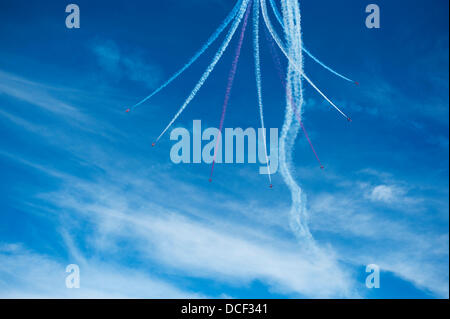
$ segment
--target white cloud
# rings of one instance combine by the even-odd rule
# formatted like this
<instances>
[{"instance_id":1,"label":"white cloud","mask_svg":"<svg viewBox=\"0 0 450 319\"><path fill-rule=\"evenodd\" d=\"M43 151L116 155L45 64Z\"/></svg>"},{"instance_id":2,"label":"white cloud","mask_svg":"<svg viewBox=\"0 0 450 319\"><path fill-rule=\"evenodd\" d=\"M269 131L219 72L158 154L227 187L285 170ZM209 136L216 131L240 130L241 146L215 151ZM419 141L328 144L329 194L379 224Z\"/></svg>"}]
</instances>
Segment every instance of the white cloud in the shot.
<instances>
[{"instance_id":1,"label":"white cloud","mask_svg":"<svg viewBox=\"0 0 450 319\"><path fill-rule=\"evenodd\" d=\"M86 118L77 108L62 101L52 96L42 85L8 73L4 72L0 70L0 92L8 95L28 103L32 105L37 106L47 111L63 116L72 120L84 121Z\"/></svg>"},{"instance_id":2,"label":"white cloud","mask_svg":"<svg viewBox=\"0 0 450 319\"><path fill-rule=\"evenodd\" d=\"M72 213L64 219L86 219L93 224L94 232L89 234L91 244L101 254L113 251L120 256L123 252L116 243L125 241L133 244L127 246L127 250L131 249L145 261L159 264L161 269L182 275L219 281L235 285L246 285L257 279L270 286L272 290L289 295L317 298L359 296L354 288L354 280L348 271L342 269L331 250L317 247L301 247L292 242L283 242L267 233L258 234L259 230L252 229L242 225L213 223L199 217L194 219L187 217L190 212L183 209L179 212L167 209L146 200L139 196L124 196L117 190L105 183L90 183L76 182L67 180L67 185L77 185L58 192L41 196L61 210Z\"/></svg>"},{"instance_id":3,"label":"white cloud","mask_svg":"<svg viewBox=\"0 0 450 319\"><path fill-rule=\"evenodd\" d=\"M379 186L374 187L368 196L370 200L375 201L379 201L387 203L390 203L399 200L405 193L405 191L399 187L383 185L379 185Z\"/></svg>"},{"instance_id":4,"label":"white cloud","mask_svg":"<svg viewBox=\"0 0 450 319\"><path fill-rule=\"evenodd\" d=\"M75 129L91 133L107 138L111 138L109 133L117 131L100 120L91 118L80 105L76 105L66 102L55 96L54 92L57 91L66 95L73 94L74 89L47 86L37 82L26 79L16 75L4 72L0 70L0 92L19 101L25 102L24 109L21 116L15 114L17 111L17 105L11 108L11 113L5 110L0 110L0 116L8 120L15 125L48 138L47 140L53 142L52 139L56 139L60 141L60 145L66 145L70 144L69 139L73 142L73 136L67 136ZM55 117L61 122L57 124L52 122L51 127L40 124L50 118L48 115ZM60 127L67 128L68 124L73 129L64 133ZM40 115L40 122L36 123L36 114ZM4 103L5 109L10 105L8 103ZM66 138L64 142L61 142L64 136Z\"/></svg>"},{"instance_id":5,"label":"white cloud","mask_svg":"<svg viewBox=\"0 0 450 319\"><path fill-rule=\"evenodd\" d=\"M67 264L44 255L35 253L22 248L16 244L3 244L0 248L0 298L94 298L169 298L198 298L207 297L200 294L183 290L161 280L155 278L151 275L141 270L125 268L92 260L79 264L80 270L80 289L69 289L64 285L67 274L65 271ZM4 248L14 246L14 250Z\"/></svg>"},{"instance_id":6,"label":"white cloud","mask_svg":"<svg viewBox=\"0 0 450 319\"><path fill-rule=\"evenodd\" d=\"M108 76L118 79L124 78L145 84L149 88L153 88L161 82L161 70L158 66L143 59L142 55L135 52L126 54L122 51L116 43L112 41L105 41L101 42L98 42L90 48L96 56L98 63L108 74Z\"/></svg>"},{"instance_id":7,"label":"white cloud","mask_svg":"<svg viewBox=\"0 0 450 319\"><path fill-rule=\"evenodd\" d=\"M392 218L380 211L373 211L361 195L359 185L354 185L352 190L341 193L323 193L317 196L310 202L311 208L311 227L313 231L333 233L340 239L334 247L338 255L345 260L356 265L367 265L373 263L379 265L383 271L390 271L397 276L414 284L420 289L443 298L448 298L449 291L448 286L449 279L448 264L448 234L441 234L416 223L404 219Z\"/></svg>"}]
</instances>

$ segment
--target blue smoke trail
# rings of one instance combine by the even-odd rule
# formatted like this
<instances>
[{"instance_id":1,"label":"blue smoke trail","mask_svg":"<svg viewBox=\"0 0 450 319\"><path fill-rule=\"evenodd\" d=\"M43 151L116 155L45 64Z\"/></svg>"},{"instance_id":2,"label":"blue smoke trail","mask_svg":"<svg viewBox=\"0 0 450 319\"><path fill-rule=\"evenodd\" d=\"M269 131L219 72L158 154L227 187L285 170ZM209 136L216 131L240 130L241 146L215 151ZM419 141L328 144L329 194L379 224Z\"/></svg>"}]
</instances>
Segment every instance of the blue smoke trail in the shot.
<instances>
[{"instance_id":1,"label":"blue smoke trail","mask_svg":"<svg viewBox=\"0 0 450 319\"><path fill-rule=\"evenodd\" d=\"M161 91L165 88L176 79L194 63L198 60L198 59L217 39L228 26L231 22L236 16L241 6L243 0L239 0L238 2L231 12L226 18L215 32L211 36L208 40L194 56L190 59L188 63L187 63L168 80L153 92L142 100L133 106L132 105L132 109L133 109L141 105L150 99Z\"/></svg>"},{"instance_id":2,"label":"blue smoke trail","mask_svg":"<svg viewBox=\"0 0 450 319\"><path fill-rule=\"evenodd\" d=\"M174 117L167 126L162 132L157 139L156 142L160 140L160 139L173 124L185 109L188 105L195 97L208 78L223 55L235 33L247 10L248 6L250 0L244 0L239 10L238 16L235 19L232 26L227 35L222 45L219 49L212 61L191 93L179 110Z\"/></svg>"},{"instance_id":3,"label":"blue smoke trail","mask_svg":"<svg viewBox=\"0 0 450 319\"><path fill-rule=\"evenodd\" d=\"M261 71L260 58L259 35L259 20L260 10L259 5L257 2L254 6L254 51L255 67L255 71L257 91L259 110L262 130L263 134L264 148L267 167L268 176L271 187L272 185L271 173L270 171L269 162L267 153L266 132L264 121L264 109L262 95L262 86Z\"/></svg>"},{"instance_id":4,"label":"blue smoke trail","mask_svg":"<svg viewBox=\"0 0 450 319\"><path fill-rule=\"evenodd\" d=\"M317 63L330 72L343 79L349 82L356 83L355 81L339 73L321 61L316 57L308 50L304 47L301 49L311 58ZM269 0L271 6L276 18L281 26L283 27L283 20L274 0Z\"/></svg>"}]
</instances>

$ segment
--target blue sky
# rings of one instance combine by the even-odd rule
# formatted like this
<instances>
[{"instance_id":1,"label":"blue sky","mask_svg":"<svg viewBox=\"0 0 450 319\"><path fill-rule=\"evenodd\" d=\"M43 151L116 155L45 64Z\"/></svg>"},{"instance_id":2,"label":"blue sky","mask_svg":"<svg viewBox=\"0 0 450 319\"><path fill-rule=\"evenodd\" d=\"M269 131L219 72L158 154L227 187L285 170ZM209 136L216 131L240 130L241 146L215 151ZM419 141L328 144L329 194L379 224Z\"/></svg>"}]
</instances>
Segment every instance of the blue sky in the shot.
<instances>
[{"instance_id":1,"label":"blue sky","mask_svg":"<svg viewBox=\"0 0 450 319\"><path fill-rule=\"evenodd\" d=\"M230 11L235 1L177 0L155 1L77 1L81 11L81 29L66 29L65 1L3 1L0 5L0 128L2 137L0 141L0 297L126 297L149 298L449 298L448 146L448 1L376 1L381 10L381 30L365 28L365 6L374 1L352 1L344 6L336 1L301 1L303 37L308 50L337 70L361 82L359 88L337 78L306 58L305 70L354 120L350 125L305 85L304 123L326 169L321 172L304 136L299 134L293 156L296 177L307 196L308 222L318 248L310 253L296 239L289 226L290 193L278 173L274 177L274 189L267 188L267 178L258 174L259 164L217 165L213 184L208 183L210 168L208 164L174 165L169 158L172 142L167 134L154 149L151 145L192 89L217 48L216 43L186 74L147 104L127 115L124 110L157 87L193 55ZM251 41L248 31L226 120L225 127L259 127ZM192 128L192 120L201 119L204 127L218 127L226 82L236 38L208 82L174 127ZM283 91L266 42L262 46L263 87L267 127L281 128L284 117ZM65 266L74 263L81 267L81 289L65 289ZM365 287L365 266L374 263L381 267L381 288L370 290Z\"/></svg>"}]
</instances>

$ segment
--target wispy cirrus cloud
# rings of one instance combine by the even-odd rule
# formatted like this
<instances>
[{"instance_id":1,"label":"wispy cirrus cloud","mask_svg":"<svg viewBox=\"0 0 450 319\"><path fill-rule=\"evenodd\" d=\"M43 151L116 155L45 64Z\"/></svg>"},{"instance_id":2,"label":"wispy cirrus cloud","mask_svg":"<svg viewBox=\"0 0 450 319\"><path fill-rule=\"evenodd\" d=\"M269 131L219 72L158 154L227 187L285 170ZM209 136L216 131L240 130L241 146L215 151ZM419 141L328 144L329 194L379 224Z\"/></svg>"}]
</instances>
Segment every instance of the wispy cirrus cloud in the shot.
<instances>
[{"instance_id":1,"label":"wispy cirrus cloud","mask_svg":"<svg viewBox=\"0 0 450 319\"><path fill-rule=\"evenodd\" d=\"M448 268L448 233L444 231L436 231L430 222L424 223L420 220L432 218L428 216L430 209L422 198L416 198L408 196L408 190L399 181L395 182L390 174L371 170L366 170L365 174L369 173L376 176L385 182L390 181L390 185L385 184L377 185L377 179L373 180L374 184L367 183L367 174L363 181L353 180L342 184L333 193L323 192L316 194L311 199L311 228L317 232L334 232L337 238L345 239L335 246L337 253L344 251L341 256L346 258L349 262L357 264L377 264L385 271L393 272L396 276L415 284L418 288L447 299L449 293L448 286L449 275ZM435 223L447 223L442 214L434 214ZM380 205L370 205L370 201ZM443 208L438 205L436 209L439 210ZM358 242L356 246L351 243Z\"/></svg>"},{"instance_id":2,"label":"wispy cirrus cloud","mask_svg":"<svg viewBox=\"0 0 450 319\"><path fill-rule=\"evenodd\" d=\"M54 97L40 84L9 73L4 72L0 70L0 92L7 95L43 109L58 115L77 120L82 121L86 119L82 113L75 107Z\"/></svg>"},{"instance_id":3,"label":"wispy cirrus cloud","mask_svg":"<svg viewBox=\"0 0 450 319\"><path fill-rule=\"evenodd\" d=\"M105 298L166 298L170 296L174 298L205 298L206 296L187 290L180 289L173 285L156 278L146 271L141 269L124 268L119 265L109 264L94 260L87 260L79 264L80 270L80 289L68 289L65 285L65 279L69 274L65 272L69 261L58 259L31 251L18 244L9 244L3 243L0 247L0 298L35 298L39 299L50 298L88 298L92 299Z\"/></svg>"},{"instance_id":4,"label":"wispy cirrus cloud","mask_svg":"<svg viewBox=\"0 0 450 319\"><path fill-rule=\"evenodd\" d=\"M66 186L59 191L46 194L39 194L38 198L51 205L57 211L67 212L61 217L63 227L69 232L78 233L82 232L70 220L83 220L91 226L89 231L84 230L83 242L92 245L91 250L107 259L110 254L120 256L131 253L144 263L158 264L158 272L175 273L179 275L212 280L232 285L248 285L256 279L270 286L273 291L289 296L322 298L359 296L350 272L342 268L331 250L317 247L314 251L293 242L283 242L258 227L253 229L248 225L237 225L230 221L224 224L197 206L177 211L160 206L147 198L147 192L135 192L124 194L121 187L106 181L89 182L54 172L51 176L60 176ZM157 195L161 200L166 201L171 195L154 189L155 185L136 180L136 188L143 188ZM133 181L127 176L128 183Z\"/></svg>"}]
</instances>

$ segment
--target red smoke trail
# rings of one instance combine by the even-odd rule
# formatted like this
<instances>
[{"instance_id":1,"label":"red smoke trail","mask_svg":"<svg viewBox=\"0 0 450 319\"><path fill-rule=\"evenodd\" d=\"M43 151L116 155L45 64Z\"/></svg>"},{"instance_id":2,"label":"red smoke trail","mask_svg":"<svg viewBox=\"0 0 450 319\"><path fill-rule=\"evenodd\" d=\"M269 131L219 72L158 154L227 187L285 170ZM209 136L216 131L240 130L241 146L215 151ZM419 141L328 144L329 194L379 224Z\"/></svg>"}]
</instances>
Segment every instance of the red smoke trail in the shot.
<instances>
[{"instance_id":1,"label":"red smoke trail","mask_svg":"<svg viewBox=\"0 0 450 319\"><path fill-rule=\"evenodd\" d=\"M211 170L210 177L209 181L212 182L212 178L217 155L217 150L219 146L219 142L222 138L222 132L225 118L228 104L230 99L232 89L236 73L241 51L245 34L246 29L247 27L249 14L251 10L252 3L250 3L245 16L243 23L239 40L238 45L236 49L235 57L232 63L232 66L229 74L225 97L220 121L219 134L217 138L216 146L214 152L214 157Z\"/></svg>"},{"instance_id":2,"label":"red smoke trail","mask_svg":"<svg viewBox=\"0 0 450 319\"><path fill-rule=\"evenodd\" d=\"M314 147L304 126L300 115L297 107L292 98L292 94L286 86L286 83L283 75L281 61L279 56L277 52L272 38L268 33L267 29L265 27L265 33L267 40L270 44L270 51L274 62L276 66L279 77L283 86L287 91L289 97L294 110L294 112L299 123L311 148L319 164L321 169L325 169Z\"/></svg>"}]
</instances>

